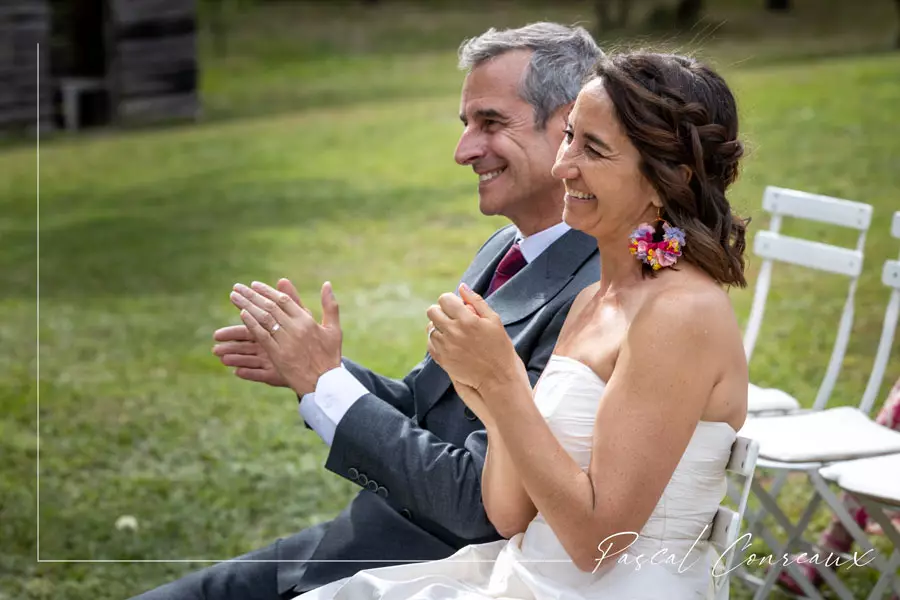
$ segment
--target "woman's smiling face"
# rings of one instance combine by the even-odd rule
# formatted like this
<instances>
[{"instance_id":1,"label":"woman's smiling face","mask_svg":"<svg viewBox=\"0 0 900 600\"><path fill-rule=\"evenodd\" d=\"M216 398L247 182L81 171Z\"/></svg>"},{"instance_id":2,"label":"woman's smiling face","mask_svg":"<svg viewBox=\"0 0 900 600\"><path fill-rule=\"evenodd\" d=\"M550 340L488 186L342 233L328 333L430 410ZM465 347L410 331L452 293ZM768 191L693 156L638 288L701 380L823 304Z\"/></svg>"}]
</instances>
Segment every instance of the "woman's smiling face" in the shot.
<instances>
[{"instance_id":1,"label":"woman's smiling face","mask_svg":"<svg viewBox=\"0 0 900 600\"><path fill-rule=\"evenodd\" d=\"M565 138L559 148L556 162L552 170L554 176L564 181L566 188L564 219L570 226L595 237L623 236L623 243L637 224L652 218L661 202L654 188L641 171L639 153L623 129L610 99L600 79L593 79L582 89L569 116Z\"/></svg>"}]
</instances>

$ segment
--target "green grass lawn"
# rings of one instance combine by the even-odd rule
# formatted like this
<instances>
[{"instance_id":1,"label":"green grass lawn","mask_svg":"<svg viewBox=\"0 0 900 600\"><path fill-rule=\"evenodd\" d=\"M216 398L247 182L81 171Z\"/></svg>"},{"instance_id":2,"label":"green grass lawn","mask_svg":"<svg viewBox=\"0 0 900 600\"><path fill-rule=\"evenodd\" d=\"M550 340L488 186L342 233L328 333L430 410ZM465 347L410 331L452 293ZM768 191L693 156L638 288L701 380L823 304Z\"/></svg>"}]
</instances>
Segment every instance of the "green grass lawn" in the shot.
<instances>
[{"instance_id":1,"label":"green grass lawn","mask_svg":"<svg viewBox=\"0 0 900 600\"><path fill-rule=\"evenodd\" d=\"M43 139L40 156L40 319L36 313L36 149L26 144L0 150L0 267L5 283L0 300L0 410L0 598L121 599L200 567L202 563L36 563L55 560L173 560L230 558L336 514L356 488L324 470L325 446L300 423L292 394L237 380L210 354L211 332L239 320L227 297L233 283L290 277L313 306L322 280L331 279L342 308L346 354L386 374L401 376L424 353L425 308L442 292L451 290L477 247L503 221L478 214L474 176L451 158L460 129L454 51L457 40L495 23L514 25L555 14L540 7L490 11L467 22L453 9L432 18L446 24L406 48L395 39L416 20L390 5L373 27L383 38L362 40L355 20L346 29L361 51L340 53L324 43L292 55L294 39L313 42L289 28L284 6L236 20L228 56L207 58L203 90L209 121L199 125ZM873 34L844 39L829 29L797 38L794 61L772 49L790 49L789 35L754 44L748 35L762 24L732 26L734 43L712 40L707 48L736 88L750 153L731 199L739 210L766 224L758 208L765 185L778 185L865 201L875 206L850 349L833 401L853 405L863 393L888 293L879 283L882 260L897 257L899 243L888 236L890 213L900 208L900 55L887 52L813 59L806 54L870 49L878 35L889 39L890 22ZM782 387L810 405L825 368L846 290L841 279L778 267L772 299L750 371L756 384ZM787 232L848 244L853 240L829 228L789 224ZM752 290L731 292L741 320L746 318ZM40 399L40 503L36 495L37 395ZM262 22L281 23L263 44L254 33ZM116 530L116 520L125 514L137 518L138 530ZM872 583L861 571L848 574L859 591ZM580 5L572 2L556 19L573 21ZM890 16L889 8L863 14L873 23ZM900 352L887 369L890 379L900 376ZM796 506L805 490L794 485L787 500Z\"/></svg>"}]
</instances>

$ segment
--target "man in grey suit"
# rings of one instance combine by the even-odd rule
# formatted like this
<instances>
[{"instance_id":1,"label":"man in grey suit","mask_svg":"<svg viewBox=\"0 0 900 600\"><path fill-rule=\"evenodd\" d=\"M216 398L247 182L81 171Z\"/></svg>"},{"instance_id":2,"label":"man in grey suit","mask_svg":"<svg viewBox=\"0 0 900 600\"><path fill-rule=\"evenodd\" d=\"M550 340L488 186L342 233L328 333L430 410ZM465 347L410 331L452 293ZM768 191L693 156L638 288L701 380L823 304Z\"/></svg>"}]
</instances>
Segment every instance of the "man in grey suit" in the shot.
<instances>
[{"instance_id":1,"label":"man in grey suit","mask_svg":"<svg viewBox=\"0 0 900 600\"><path fill-rule=\"evenodd\" d=\"M487 432L455 392L445 372L427 356L402 380L389 379L341 356L335 298L327 287L323 292L324 314L332 321L321 326L311 319L294 356L269 357L244 325L218 330L216 353L243 378L292 388L301 398L300 411L307 424L331 447L324 467L362 487L352 502L335 518L239 558L209 568L147 593L142 599L285 599L364 569L402 562L444 558L466 545L500 538L484 512L479 484L487 449ZM516 30L490 30L460 46L460 67L468 71L462 91L460 117L465 127L454 156L459 165L470 166L479 178L479 208L485 215L503 215L513 223L495 233L479 250L461 280L484 296L501 318L534 383L543 371L575 295L600 277L595 240L562 224L563 184L549 174L565 130L567 115L585 76L602 53L585 29L540 22ZM253 313L275 340L287 334L254 305L264 303L257 287L237 289L234 304ZM278 290L293 290L284 279Z\"/></svg>"}]
</instances>

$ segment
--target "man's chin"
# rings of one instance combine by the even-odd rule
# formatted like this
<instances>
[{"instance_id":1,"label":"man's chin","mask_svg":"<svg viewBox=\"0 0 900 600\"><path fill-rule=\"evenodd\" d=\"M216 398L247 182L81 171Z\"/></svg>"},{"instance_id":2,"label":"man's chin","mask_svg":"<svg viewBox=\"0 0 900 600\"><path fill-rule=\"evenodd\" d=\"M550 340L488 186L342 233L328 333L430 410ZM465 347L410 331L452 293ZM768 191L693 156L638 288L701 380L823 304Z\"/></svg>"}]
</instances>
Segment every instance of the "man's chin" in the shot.
<instances>
[{"instance_id":1,"label":"man's chin","mask_svg":"<svg viewBox=\"0 0 900 600\"><path fill-rule=\"evenodd\" d=\"M508 204L504 199L494 194L488 192L479 194L479 209L482 214L486 216L494 216L503 215L504 211L504 207Z\"/></svg>"}]
</instances>

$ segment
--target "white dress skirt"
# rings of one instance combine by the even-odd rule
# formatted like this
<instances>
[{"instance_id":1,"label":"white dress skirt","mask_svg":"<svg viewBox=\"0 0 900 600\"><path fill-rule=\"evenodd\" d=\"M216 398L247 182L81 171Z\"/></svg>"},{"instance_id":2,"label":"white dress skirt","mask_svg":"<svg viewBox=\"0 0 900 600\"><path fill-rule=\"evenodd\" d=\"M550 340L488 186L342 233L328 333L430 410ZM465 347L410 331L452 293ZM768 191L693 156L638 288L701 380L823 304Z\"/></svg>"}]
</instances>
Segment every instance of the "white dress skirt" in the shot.
<instances>
[{"instance_id":1,"label":"white dress skirt","mask_svg":"<svg viewBox=\"0 0 900 600\"><path fill-rule=\"evenodd\" d=\"M626 551L611 559L594 573L582 571L576 567L540 513L532 521L525 531L507 540L467 546L444 560L399 565L368 570L298 596L303 600L489 600L500 599L531 600L681 600L710 598L711 568L717 558L706 540L708 528L726 491L725 468L737 433L726 423L701 421L653 512L637 538ZM560 443L584 470L589 465L597 406L606 384L584 363L553 354L535 391L534 401Z\"/></svg>"}]
</instances>

